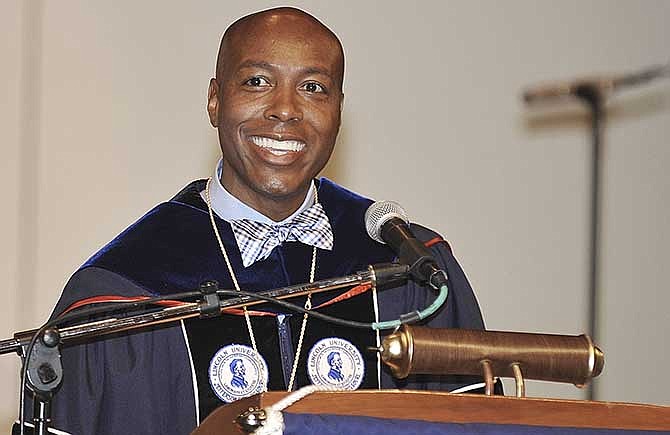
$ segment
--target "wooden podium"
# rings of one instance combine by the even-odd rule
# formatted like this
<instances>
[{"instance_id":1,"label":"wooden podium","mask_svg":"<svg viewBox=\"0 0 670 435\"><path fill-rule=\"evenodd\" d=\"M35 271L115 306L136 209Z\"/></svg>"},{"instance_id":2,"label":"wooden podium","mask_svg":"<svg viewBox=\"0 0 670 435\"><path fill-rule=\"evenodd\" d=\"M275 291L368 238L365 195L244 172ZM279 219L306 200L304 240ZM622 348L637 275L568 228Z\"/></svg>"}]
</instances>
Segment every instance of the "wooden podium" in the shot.
<instances>
[{"instance_id":1,"label":"wooden podium","mask_svg":"<svg viewBox=\"0 0 670 435\"><path fill-rule=\"evenodd\" d=\"M528 425L533 426L670 431L670 407L650 405L603 402L473 395L463 394L456 395L443 392L435 392L396 390L361 390L352 392L319 392L310 395L287 408L286 412L313 414L327 414L415 420L444 423L483 423ZM251 407L263 408L271 405L286 396L286 392L267 392L220 407L207 417L191 435L244 434L233 421L239 414Z\"/></svg>"}]
</instances>

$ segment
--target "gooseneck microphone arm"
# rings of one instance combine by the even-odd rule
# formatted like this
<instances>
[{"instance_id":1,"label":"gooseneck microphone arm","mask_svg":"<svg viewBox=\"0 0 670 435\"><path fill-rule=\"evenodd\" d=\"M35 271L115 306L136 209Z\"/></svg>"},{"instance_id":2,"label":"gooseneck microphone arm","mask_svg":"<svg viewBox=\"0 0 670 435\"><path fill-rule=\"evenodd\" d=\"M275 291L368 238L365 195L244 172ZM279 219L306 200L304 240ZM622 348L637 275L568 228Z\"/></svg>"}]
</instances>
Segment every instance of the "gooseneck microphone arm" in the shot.
<instances>
[{"instance_id":1,"label":"gooseneck microphone arm","mask_svg":"<svg viewBox=\"0 0 670 435\"><path fill-rule=\"evenodd\" d=\"M423 243L416 239L406 223L398 218L391 218L384 223L381 228L381 237L397 252L398 256L399 262L410 266L409 273L419 281L425 282L429 282L434 288L439 289L441 285L446 283L446 277L441 269L439 269L433 256Z\"/></svg>"},{"instance_id":2,"label":"gooseneck microphone arm","mask_svg":"<svg viewBox=\"0 0 670 435\"><path fill-rule=\"evenodd\" d=\"M438 290L443 286L447 285L447 277L444 271L439 268L437 263L431 252L426 248L424 244L415 237L409 226L409 220L405 211L400 205L392 201L378 201L371 205L366 212L365 218L368 235L378 242L388 244L397 255L399 262L410 266L409 272L418 282L427 282L433 287Z\"/></svg>"},{"instance_id":3,"label":"gooseneck microphone arm","mask_svg":"<svg viewBox=\"0 0 670 435\"><path fill-rule=\"evenodd\" d=\"M256 294L220 300L215 298L217 315L221 310L253 306L275 299L280 300L310 294L315 294L360 285L378 285L401 280L406 276L408 268L405 264L387 264L370 266L368 270L362 271L346 276L322 280L309 284L302 284L270 290ZM178 306L165 308L157 311L118 318L112 318L59 329L60 342L65 343L78 339L85 339L103 335L196 317L201 317L204 312L211 312L211 307L207 307L201 302L191 302ZM16 352L22 355L24 347L28 345L33 337L40 330L35 329L15 333L13 338L0 341L0 354ZM169 295L163 298L155 298L163 300L177 297ZM218 294L222 295L226 291L218 290ZM127 307L134 303L126 303ZM141 301L145 303L150 301Z\"/></svg>"}]
</instances>

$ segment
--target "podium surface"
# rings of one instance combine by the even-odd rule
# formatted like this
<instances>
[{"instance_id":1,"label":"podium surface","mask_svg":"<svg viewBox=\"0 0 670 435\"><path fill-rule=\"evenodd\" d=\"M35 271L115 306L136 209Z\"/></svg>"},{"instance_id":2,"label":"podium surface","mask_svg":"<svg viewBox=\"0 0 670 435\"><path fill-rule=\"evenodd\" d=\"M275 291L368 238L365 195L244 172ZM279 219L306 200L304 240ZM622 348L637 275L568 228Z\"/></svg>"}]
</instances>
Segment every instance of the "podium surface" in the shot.
<instances>
[{"instance_id":1,"label":"podium surface","mask_svg":"<svg viewBox=\"0 0 670 435\"><path fill-rule=\"evenodd\" d=\"M670 407L652 405L606 402L476 395L404 390L361 390L352 392L316 392L302 399L287 408L285 412L304 414L322 414L415 420L440 423L486 423L504 425L521 425L551 427L660 431L670 431ZM267 392L220 407L207 417L192 435L229 434L244 434L233 421L241 413L251 407L265 408L287 396L287 392Z\"/></svg>"}]
</instances>

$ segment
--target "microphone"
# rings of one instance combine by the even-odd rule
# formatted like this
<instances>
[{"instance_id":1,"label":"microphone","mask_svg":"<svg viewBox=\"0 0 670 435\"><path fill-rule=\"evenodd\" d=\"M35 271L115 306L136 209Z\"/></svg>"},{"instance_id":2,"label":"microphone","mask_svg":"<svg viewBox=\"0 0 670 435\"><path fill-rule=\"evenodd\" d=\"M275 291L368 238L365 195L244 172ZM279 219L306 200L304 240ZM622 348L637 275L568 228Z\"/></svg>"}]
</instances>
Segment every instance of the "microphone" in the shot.
<instances>
[{"instance_id":1,"label":"microphone","mask_svg":"<svg viewBox=\"0 0 670 435\"><path fill-rule=\"evenodd\" d=\"M527 88L523 93L523 99L528 105L539 101L570 97L575 96L580 97L587 93L591 93L595 92L601 96L607 95L621 88L631 87L646 83L660 77L670 76L670 62L669 64L653 66L637 72L627 74L595 76L588 78L581 78L570 81L547 84L543 84Z\"/></svg>"},{"instance_id":2,"label":"microphone","mask_svg":"<svg viewBox=\"0 0 670 435\"><path fill-rule=\"evenodd\" d=\"M377 242L388 244L398 256L399 261L410 266L409 272L417 281L430 283L433 287L438 289L447 283L447 276L438 266L430 251L413 234L409 226L409 220L405 211L398 203L391 201L379 201L372 204L367 210L365 216L366 229L369 236Z\"/></svg>"}]
</instances>

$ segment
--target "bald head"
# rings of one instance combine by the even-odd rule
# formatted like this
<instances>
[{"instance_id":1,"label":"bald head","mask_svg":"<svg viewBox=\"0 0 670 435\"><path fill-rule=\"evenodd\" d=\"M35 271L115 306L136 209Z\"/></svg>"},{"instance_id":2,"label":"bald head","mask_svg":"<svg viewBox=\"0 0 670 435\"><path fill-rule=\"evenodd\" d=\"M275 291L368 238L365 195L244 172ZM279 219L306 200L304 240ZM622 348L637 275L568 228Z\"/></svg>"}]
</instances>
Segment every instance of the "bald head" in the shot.
<instances>
[{"instance_id":1,"label":"bald head","mask_svg":"<svg viewBox=\"0 0 670 435\"><path fill-rule=\"evenodd\" d=\"M259 38L271 38L273 43L286 45L293 44L295 50L315 50L334 55L336 60L334 71L338 77L334 77L341 91L344 73L344 54L342 46L337 36L327 27L313 16L299 9L288 7L282 7L266 10L242 17L229 26L222 37L217 59L216 72L216 77L220 84L225 77L225 70L233 58L239 55L240 48L244 47L247 41Z\"/></svg>"}]
</instances>

